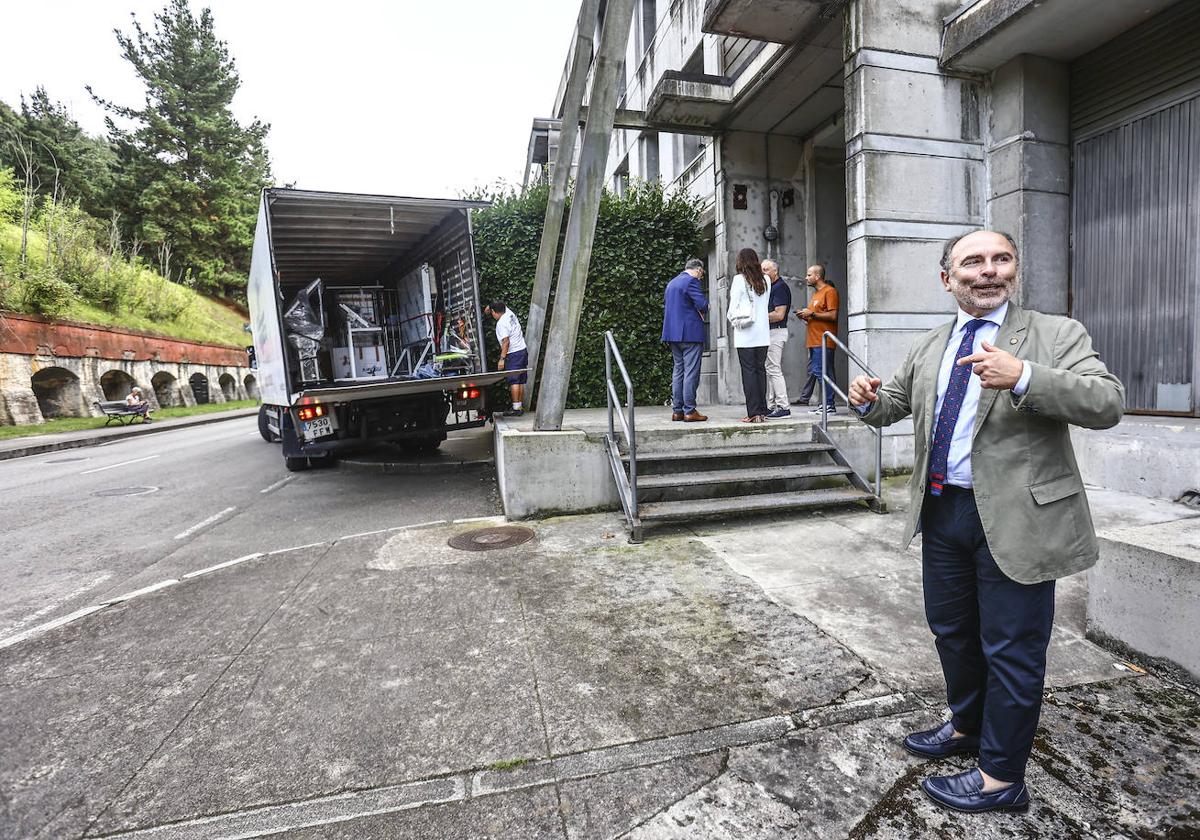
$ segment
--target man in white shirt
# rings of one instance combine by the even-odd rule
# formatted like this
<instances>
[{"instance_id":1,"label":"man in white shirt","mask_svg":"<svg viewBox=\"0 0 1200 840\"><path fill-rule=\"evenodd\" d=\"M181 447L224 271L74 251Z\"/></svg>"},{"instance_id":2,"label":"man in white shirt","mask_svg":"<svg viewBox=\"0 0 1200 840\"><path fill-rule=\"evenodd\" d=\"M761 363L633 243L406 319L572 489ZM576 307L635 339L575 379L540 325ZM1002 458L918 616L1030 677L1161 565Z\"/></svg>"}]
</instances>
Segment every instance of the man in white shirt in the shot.
<instances>
[{"instance_id":1,"label":"man in white shirt","mask_svg":"<svg viewBox=\"0 0 1200 840\"><path fill-rule=\"evenodd\" d=\"M523 392L527 377L526 368L528 364L527 346L521 325L515 313L499 300L490 303L484 310L496 320L496 336L500 346L500 351L497 369L520 371L507 377L512 403L512 411L504 412L505 416L523 416Z\"/></svg>"},{"instance_id":2,"label":"man in white shirt","mask_svg":"<svg viewBox=\"0 0 1200 840\"><path fill-rule=\"evenodd\" d=\"M915 457L906 545L921 531L924 609L942 665L951 717L946 724L908 735L902 744L910 753L929 758L979 753L978 766L960 774L930 776L921 783L925 794L942 806L965 812L1028 809L1031 800L1023 778L1038 724L1053 617L1055 580L1083 570L1097 562L1098 548L1070 437L1070 425L1099 429L1116 425L1123 412L1124 388L1100 360L1083 325L1072 319L1025 310L1011 300L1019 287L1018 252L1012 237L996 231L976 231L947 241L942 258L941 284L958 301L957 319L918 338L889 384L861 375L851 383L848 400L866 423L880 428L912 415Z\"/></svg>"}]
</instances>

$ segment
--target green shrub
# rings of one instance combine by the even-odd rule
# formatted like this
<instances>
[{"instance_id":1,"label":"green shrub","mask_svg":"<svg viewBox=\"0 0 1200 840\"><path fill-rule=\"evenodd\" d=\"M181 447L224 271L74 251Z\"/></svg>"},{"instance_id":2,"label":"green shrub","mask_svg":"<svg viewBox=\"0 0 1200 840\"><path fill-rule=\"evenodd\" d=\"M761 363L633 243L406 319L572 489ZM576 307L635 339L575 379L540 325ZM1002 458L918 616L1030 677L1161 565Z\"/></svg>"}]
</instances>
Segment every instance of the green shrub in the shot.
<instances>
[{"instance_id":1,"label":"green shrub","mask_svg":"<svg viewBox=\"0 0 1200 840\"><path fill-rule=\"evenodd\" d=\"M191 307L195 299L194 295L190 295L181 287L155 275L151 277L143 276L139 289L140 295L136 307L137 311L155 321L176 321Z\"/></svg>"},{"instance_id":2,"label":"green shrub","mask_svg":"<svg viewBox=\"0 0 1200 840\"><path fill-rule=\"evenodd\" d=\"M0 249L0 310L12 308L17 305L16 294L15 295L18 275L18 260L16 255L7 251Z\"/></svg>"},{"instance_id":3,"label":"green shrub","mask_svg":"<svg viewBox=\"0 0 1200 840\"><path fill-rule=\"evenodd\" d=\"M20 301L23 310L52 317L56 317L66 311L76 299L75 290L70 284L56 276L52 269L44 265L29 265L20 283Z\"/></svg>"},{"instance_id":4,"label":"green shrub","mask_svg":"<svg viewBox=\"0 0 1200 840\"><path fill-rule=\"evenodd\" d=\"M667 194L659 183L635 183L622 198L606 191L602 199L568 394L568 407L596 407L606 405L603 333L612 330L631 377L639 404L660 404L670 397L671 357L660 341L664 292L667 282L679 273L687 258L700 255L699 203L684 193ZM490 196L493 206L473 213L475 249L484 301L499 299L513 307L522 323L526 324L549 187L543 185L521 192L499 189ZM493 365L498 353L493 329L485 329L488 359ZM491 393L493 407L508 406L507 388L501 386Z\"/></svg>"},{"instance_id":5,"label":"green shrub","mask_svg":"<svg viewBox=\"0 0 1200 840\"><path fill-rule=\"evenodd\" d=\"M22 201L23 197L12 169L8 168L0 168L0 222L17 222L21 219Z\"/></svg>"},{"instance_id":6,"label":"green shrub","mask_svg":"<svg viewBox=\"0 0 1200 840\"><path fill-rule=\"evenodd\" d=\"M105 265L106 261L96 246L102 229L98 221L85 213L77 205L61 204L45 204L41 210L35 227L46 235L48 243L49 266L57 277L71 286L81 299L93 303L110 312L117 312L125 302L128 294L126 289L114 282Z\"/></svg>"}]
</instances>

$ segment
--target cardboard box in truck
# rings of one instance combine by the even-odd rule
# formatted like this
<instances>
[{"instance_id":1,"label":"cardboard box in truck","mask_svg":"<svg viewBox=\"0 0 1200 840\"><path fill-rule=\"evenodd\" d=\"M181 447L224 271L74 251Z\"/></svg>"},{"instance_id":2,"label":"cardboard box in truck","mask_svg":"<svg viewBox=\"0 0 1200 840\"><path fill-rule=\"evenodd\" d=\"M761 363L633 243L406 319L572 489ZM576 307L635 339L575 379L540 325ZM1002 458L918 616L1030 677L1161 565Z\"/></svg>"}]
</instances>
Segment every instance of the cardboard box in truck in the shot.
<instances>
[{"instance_id":1,"label":"cardboard box in truck","mask_svg":"<svg viewBox=\"0 0 1200 840\"><path fill-rule=\"evenodd\" d=\"M248 286L248 298L262 401L259 424L264 440L281 442L287 468L294 470L332 461L338 452L376 442L391 442L421 450L434 450L452 430L483 425L487 420L486 386L514 372L489 370L483 344L484 324L472 241L470 212L487 204L482 202L272 189L262 191Z\"/></svg>"}]
</instances>

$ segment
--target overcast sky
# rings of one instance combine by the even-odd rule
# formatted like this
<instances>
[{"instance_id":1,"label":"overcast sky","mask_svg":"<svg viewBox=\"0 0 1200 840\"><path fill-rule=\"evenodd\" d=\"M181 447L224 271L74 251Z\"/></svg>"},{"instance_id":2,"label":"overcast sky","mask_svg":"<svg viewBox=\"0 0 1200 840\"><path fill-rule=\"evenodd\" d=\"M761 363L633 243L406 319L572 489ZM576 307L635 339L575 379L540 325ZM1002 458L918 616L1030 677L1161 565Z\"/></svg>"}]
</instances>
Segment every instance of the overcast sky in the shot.
<instances>
[{"instance_id":1,"label":"overcast sky","mask_svg":"<svg viewBox=\"0 0 1200 840\"><path fill-rule=\"evenodd\" d=\"M271 125L268 143L275 179L303 188L446 197L478 184L521 178L532 118L550 115L578 10L578 0L343 0L315 3L300 0L191 0L192 11L211 8L218 37L227 43L243 84L232 106L242 122L256 116ZM120 56L113 29L129 32L131 11L149 31L163 0L38 0L5 4L3 45L0 49L0 97L16 110L21 95L43 84L52 98L65 102L85 131L103 133L103 111L91 101L84 86L89 83L99 95L123 104L142 105L144 94L129 65Z\"/></svg>"}]
</instances>

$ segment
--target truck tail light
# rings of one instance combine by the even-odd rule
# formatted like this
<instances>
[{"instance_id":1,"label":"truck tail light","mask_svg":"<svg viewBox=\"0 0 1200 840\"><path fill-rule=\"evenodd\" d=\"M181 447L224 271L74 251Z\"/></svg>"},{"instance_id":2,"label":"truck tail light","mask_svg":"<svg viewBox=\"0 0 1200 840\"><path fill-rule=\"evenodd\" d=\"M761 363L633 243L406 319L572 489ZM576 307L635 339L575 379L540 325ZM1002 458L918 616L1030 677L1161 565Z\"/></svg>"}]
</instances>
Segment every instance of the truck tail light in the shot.
<instances>
[{"instance_id":1,"label":"truck tail light","mask_svg":"<svg viewBox=\"0 0 1200 840\"><path fill-rule=\"evenodd\" d=\"M482 389L474 383L467 383L460 386L452 392L453 403L455 411L477 410L483 408L484 396Z\"/></svg>"},{"instance_id":2,"label":"truck tail light","mask_svg":"<svg viewBox=\"0 0 1200 840\"><path fill-rule=\"evenodd\" d=\"M326 410L323 405L319 405L307 406L299 409L298 414L299 421L305 422L325 416Z\"/></svg>"}]
</instances>

